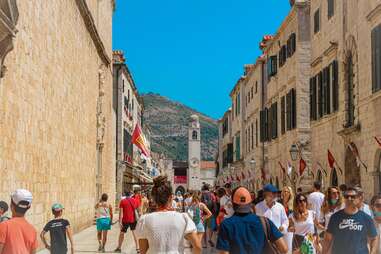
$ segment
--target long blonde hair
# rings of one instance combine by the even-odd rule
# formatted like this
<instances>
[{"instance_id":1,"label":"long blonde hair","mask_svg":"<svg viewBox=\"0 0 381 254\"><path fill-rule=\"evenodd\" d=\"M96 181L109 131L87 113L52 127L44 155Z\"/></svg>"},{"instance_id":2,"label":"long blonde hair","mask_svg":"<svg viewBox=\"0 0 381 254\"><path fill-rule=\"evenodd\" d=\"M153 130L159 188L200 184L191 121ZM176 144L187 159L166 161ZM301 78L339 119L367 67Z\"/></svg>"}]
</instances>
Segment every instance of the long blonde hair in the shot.
<instances>
[{"instance_id":1,"label":"long blonde hair","mask_svg":"<svg viewBox=\"0 0 381 254\"><path fill-rule=\"evenodd\" d=\"M286 189L290 194L290 197L287 203L287 204L282 203L285 207L286 205L289 210L293 210L294 192L293 194L292 188L288 186L284 186L282 189L281 196L282 202L286 201L284 199L284 193Z\"/></svg>"}]
</instances>

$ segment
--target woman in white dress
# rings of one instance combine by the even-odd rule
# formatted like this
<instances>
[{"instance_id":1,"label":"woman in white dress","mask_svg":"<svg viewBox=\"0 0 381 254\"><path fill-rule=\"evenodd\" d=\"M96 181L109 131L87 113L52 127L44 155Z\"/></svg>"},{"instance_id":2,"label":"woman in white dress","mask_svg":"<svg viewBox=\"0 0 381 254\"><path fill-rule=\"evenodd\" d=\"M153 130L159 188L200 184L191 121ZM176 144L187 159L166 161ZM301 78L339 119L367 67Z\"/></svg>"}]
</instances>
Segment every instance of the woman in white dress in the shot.
<instances>
[{"instance_id":1,"label":"woman in white dress","mask_svg":"<svg viewBox=\"0 0 381 254\"><path fill-rule=\"evenodd\" d=\"M184 244L184 239L188 240L192 245L194 254L198 254L201 253L201 243L198 238L195 224L187 214L174 211L171 207L173 197L171 183L167 180L167 176L160 176L154 179L154 186L152 190L152 196L158 208L157 211L150 214L143 215L139 220L137 225L136 232L139 242L140 250L142 254L150 253L153 254L183 254L185 249Z\"/></svg>"},{"instance_id":2,"label":"woman in white dress","mask_svg":"<svg viewBox=\"0 0 381 254\"><path fill-rule=\"evenodd\" d=\"M289 216L289 226L288 231L294 233L292 248L294 254L300 254L300 248L302 244L305 239L310 239L315 245L317 242L317 237L316 233L315 226L318 222L314 211L307 209L307 197L303 194L299 194L295 197L293 213ZM315 250L312 252L315 253Z\"/></svg>"}]
</instances>

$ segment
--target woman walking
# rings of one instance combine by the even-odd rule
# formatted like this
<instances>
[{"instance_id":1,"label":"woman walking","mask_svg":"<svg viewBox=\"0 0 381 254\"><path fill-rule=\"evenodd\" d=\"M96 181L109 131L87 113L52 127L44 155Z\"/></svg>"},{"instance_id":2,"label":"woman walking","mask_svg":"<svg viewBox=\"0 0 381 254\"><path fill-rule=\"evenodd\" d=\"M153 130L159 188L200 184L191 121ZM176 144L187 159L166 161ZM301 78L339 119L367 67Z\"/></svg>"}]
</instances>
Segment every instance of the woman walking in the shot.
<instances>
[{"instance_id":1,"label":"woman walking","mask_svg":"<svg viewBox=\"0 0 381 254\"><path fill-rule=\"evenodd\" d=\"M375 224L378 231L378 239L377 252L375 253L381 253L381 194L378 194L373 197L371 201L371 207L373 212Z\"/></svg>"},{"instance_id":2,"label":"woman walking","mask_svg":"<svg viewBox=\"0 0 381 254\"><path fill-rule=\"evenodd\" d=\"M174 211L171 209L173 194L171 185L166 176L159 176L154 179L154 185L152 189L152 196L157 206L157 210L153 213L144 215L139 219L136 231L137 236L139 240L140 252L143 254L149 253L156 254L162 254L166 253L175 254L184 254L184 238L191 242L193 248L192 250L194 254L201 254L201 243L198 237L195 224L187 214Z\"/></svg>"},{"instance_id":3,"label":"woman walking","mask_svg":"<svg viewBox=\"0 0 381 254\"><path fill-rule=\"evenodd\" d=\"M331 216L338 211L344 209L344 204L342 199L340 190L336 187L329 187L326 192L324 201L322 206L319 220L318 229L323 230L323 232L326 231L330 220Z\"/></svg>"},{"instance_id":4,"label":"woman walking","mask_svg":"<svg viewBox=\"0 0 381 254\"><path fill-rule=\"evenodd\" d=\"M294 195L291 187L287 186L284 186L281 193L281 198L280 203L284 206L287 216L290 217L290 216L293 212L293 207ZM288 247L288 253L292 253L292 247L293 233L291 232L285 232L284 237Z\"/></svg>"},{"instance_id":5,"label":"woman walking","mask_svg":"<svg viewBox=\"0 0 381 254\"><path fill-rule=\"evenodd\" d=\"M199 192L195 192L192 197L192 202L190 207L188 210L189 215L192 217L194 223L195 223L197 230L197 235L200 241L202 241L203 235L205 232L204 221L211 217L212 215L211 211L208 208L204 203L200 202L201 197ZM204 248L206 248L205 245Z\"/></svg>"},{"instance_id":6,"label":"woman walking","mask_svg":"<svg viewBox=\"0 0 381 254\"><path fill-rule=\"evenodd\" d=\"M298 194L295 199L294 204L293 212L290 216L289 227L288 231L294 233L293 241L292 246L292 253L297 254L302 253L300 248L304 249L303 253L316 253L315 243L317 243L317 237L315 233L315 224L317 224L317 219L314 212L307 209L307 197L303 194ZM305 252L306 248L310 251Z\"/></svg>"},{"instance_id":7,"label":"woman walking","mask_svg":"<svg viewBox=\"0 0 381 254\"><path fill-rule=\"evenodd\" d=\"M105 247L107 240L107 234L111 227L113 216L112 205L107 202L108 198L108 196L105 192L101 197L100 201L97 203L95 207L96 211L96 218L97 234L99 246L98 251L100 251L105 252Z\"/></svg>"}]
</instances>

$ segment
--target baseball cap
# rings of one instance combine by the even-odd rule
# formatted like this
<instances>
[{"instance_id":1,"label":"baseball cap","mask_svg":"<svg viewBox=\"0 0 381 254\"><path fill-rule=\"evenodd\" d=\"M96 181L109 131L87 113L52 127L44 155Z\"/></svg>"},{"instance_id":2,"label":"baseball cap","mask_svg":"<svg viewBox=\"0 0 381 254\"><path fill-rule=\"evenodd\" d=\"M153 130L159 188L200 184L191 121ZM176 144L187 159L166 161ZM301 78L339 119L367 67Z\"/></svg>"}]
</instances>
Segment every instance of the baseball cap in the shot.
<instances>
[{"instance_id":1,"label":"baseball cap","mask_svg":"<svg viewBox=\"0 0 381 254\"><path fill-rule=\"evenodd\" d=\"M19 207L25 209L30 208L33 198L31 192L25 189L17 189L16 191L11 194L11 199L14 204Z\"/></svg>"},{"instance_id":2,"label":"baseball cap","mask_svg":"<svg viewBox=\"0 0 381 254\"><path fill-rule=\"evenodd\" d=\"M232 198L232 203L235 205L234 210L239 213L247 213L251 212L251 205L252 199L249 191L244 187L238 187L234 192Z\"/></svg>"},{"instance_id":3,"label":"baseball cap","mask_svg":"<svg viewBox=\"0 0 381 254\"><path fill-rule=\"evenodd\" d=\"M64 209L63 205L59 203L56 203L52 205L52 210L56 211L60 211Z\"/></svg>"},{"instance_id":4,"label":"baseball cap","mask_svg":"<svg viewBox=\"0 0 381 254\"><path fill-rule=\"evenodd\" d=\"M274 193L278 192L278 189L274 186L272 184L268 184L264 186L263 191L266 192L270 192Z\"/></svg>"}]
</instances>

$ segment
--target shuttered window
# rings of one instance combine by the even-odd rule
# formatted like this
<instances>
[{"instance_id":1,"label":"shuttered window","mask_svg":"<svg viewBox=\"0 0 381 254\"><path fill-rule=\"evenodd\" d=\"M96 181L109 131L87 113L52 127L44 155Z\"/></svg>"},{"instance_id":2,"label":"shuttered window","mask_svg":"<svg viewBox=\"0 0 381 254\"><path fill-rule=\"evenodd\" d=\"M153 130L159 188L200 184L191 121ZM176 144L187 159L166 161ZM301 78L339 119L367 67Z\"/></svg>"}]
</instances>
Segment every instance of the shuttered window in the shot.
<instances>
[{"instance_id":1,"label":"shuttered window","mask_svg":"<svg viewBox=\"0 0 381 254\"><path fill-rule=\"evenodd\" d=\"M331 110L330 108L331 106L330 100L331 94L330 75L330 71L329 67L327 67L323 69L323 90L324 88L323 95L323 115L330 114Z\"/></svg>"},{"instance_id":2,"label":"shuttered window","mask_svg":"<svg viewBox=\"0 0 381 254\"><path fill-rule=\"evenodd\" d=\"M291 99L292 101L291 106L292 104L291 113L291 128L293 129L297 127L297 119L296 110L297 112L296 103L296 91L295 89L291 89Z\"/></svg>"},{"instance_id":3,"label":"shuttered window","mask_svg":"<svg viewBox=\"0 0 381 254\"><path fill-rule=\"evenodd\" d=\"M316 120L317 118L317 108L316 97L317 93L316 88L316 77L314 77L310 79L310 119L312 120Z\"/></svg>"},{"instance_id":4,"label":"shuttered window","mask_svg":"<svg viewBox=\"0 0 381 254\"><path fill-rule=\"evenodd\" d=\"M254 149L254 125L255 124L251 123L251 149Z\"/></svg>"},{"instance_id":5,"label":"shuttered window","mask_svg":"<svg viewBox=\"0 0 381 254\"><path fill-rule=\"evenodd\" d=\"M277 73L277 55L272 55L274 56L270 56L270 58L268 60L267 65L267 69L268 79L270 79L270 77L275 76Z\"/></svg>"},{"instance_id":6,"label":"shuttered window","mask_svg":"<svg viewBox=\"0 0 381 254\"><path fill-rule=\"evenodd\" d=\"M338 111L339 107L339 90L338 71L338 63L336 60L331 63L332 79L332 111L334 112Z\"/></svg>"},{"instance_id":7,"label":"shuttered window","mask_svg":"<svg viewBox=\"0 0 381 254\"><path fill-rule=\"evenodd\" d=\"M276 102L271 106L272 112L272 138L275 139L278 137L278 124L277 117L278 119L277 106L277 102Z\"/></svg>"},{"instance_id":8,"label":"shuttered window","mask_svg":"<svg viewBox=\"0 0 381 254\"><path fill-rule=\"evenodd\" d=\"M265 112L266 111L262 110L260 112L260 142L265 142L266 137L265 124Z\"/></svg>"},{"instance_id":9,"label":"shuttered window","mask_svg":"<svg viewBox=\"0 0 381 254\"><path fill-rule=\"evenodd\" d=\"M318 101L318 119L322 117L323 115L323 100L324 96L323 81L323 76L322 72L320 72L317 77L318 95L317 93Z\"/></svg>"},{"instance_id":10,"label":"shuttered window","mask_svg":"<svg viewBox=\"0 0 381 254\"><path fill-rule=\"evenodd\" d=\"M314 14L314 33L316 33L320 31L320 9L317 9Z\"/></svg>"},{"instance_id":11,"label":"shuttered window","mask_svg":"<svg viewBox=\"0 0 381 254\"><path fill-rule=\"evenodd\" d=\"M335 6L335 0L327 0L328 4L328 19L329 19L334 16Z\"/></svg>"},{"instance_id":12,"label":"shuttered window","mask_svg":"<svg viewBox=\"0 0 381 254\"><path fill-rule=\"evenodd\" d=\"M284 95L281 99L281 134L284 134L286 130L285 127L285 111L286 113L285 106L285 97Z\"/></svg>"},{"instance_id":13,"label":"shuttered window","mask_svg":"<svg viewBox=\"0 0 381 254\"><path fill-rule=\"evenodd\" d=\"M256 133L256 146L258 146L258 122L257 118L255 123Z\"/></svg>"},{"instance_id":14,"label":"shuttered window","mask_svg":"<svg viewBox=\"0 0 381 254\"><path fill-rule=\"evenodd\" d=\"M286 131L291 130L291 95L289 92L286 96Z\"/></svg>"},{"instance_id":15,"label":"shuttered window","mask_svg":"<svg viewBox=\"0 0 381 254\"><path fill-rule=\"evenodd\" d=\"M296 35L297 34L293 33L289 36L289 39L287 41L287 46L285 50L287 52L285 56L288 57L290 57L295 53L296 49Z\"/></svg>"},{"instance_id":16,"label":"shuttered window","mask_svg":"<svg viewBox=\"0 0 381 254\"><path fill-rule=\"evenodd\" d=\"M373 93L378 91L381 90L381 24L380 24L372 30L371 35L372 65L372 89Z\"/></svg>"}]
</instances>

